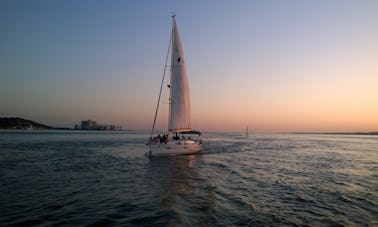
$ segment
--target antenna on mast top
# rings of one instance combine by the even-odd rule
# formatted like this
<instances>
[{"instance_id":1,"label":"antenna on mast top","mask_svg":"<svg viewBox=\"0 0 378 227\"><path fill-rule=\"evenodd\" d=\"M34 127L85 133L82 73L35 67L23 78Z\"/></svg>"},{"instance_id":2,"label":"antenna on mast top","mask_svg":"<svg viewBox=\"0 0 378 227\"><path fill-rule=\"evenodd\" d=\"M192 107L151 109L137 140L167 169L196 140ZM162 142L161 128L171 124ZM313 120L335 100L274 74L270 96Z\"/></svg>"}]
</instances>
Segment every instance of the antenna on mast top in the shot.
<instances>
[{"instance_id":1,"label":"antenna on mast top","mask_svg":"<svg viewBox=\"0 0 378 227\"><path fill-rule=\"evenodd\" d=\"M176 14L173 12L171 12L171 17L174 18L175 18Z\"/></svg>"}]
</instances>

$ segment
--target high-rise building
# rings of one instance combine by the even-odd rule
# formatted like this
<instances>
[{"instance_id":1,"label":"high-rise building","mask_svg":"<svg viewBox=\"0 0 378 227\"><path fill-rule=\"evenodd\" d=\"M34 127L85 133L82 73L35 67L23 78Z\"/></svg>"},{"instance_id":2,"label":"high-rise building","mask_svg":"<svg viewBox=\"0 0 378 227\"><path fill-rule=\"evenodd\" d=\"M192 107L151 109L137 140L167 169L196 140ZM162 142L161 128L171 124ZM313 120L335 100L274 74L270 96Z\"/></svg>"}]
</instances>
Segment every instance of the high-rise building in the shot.
<instances>
[{"instance_id":1,"label":"high-rise building","mask_svg":"<svg viewBox=\"0 0 378 227\"><path fill-rule=\"evenodd\" d=\"M81 121L81 129L84 130L93 130L98 128L98 125L96 121L88 120L86 121Z\"/></svg>"}]
</instances>

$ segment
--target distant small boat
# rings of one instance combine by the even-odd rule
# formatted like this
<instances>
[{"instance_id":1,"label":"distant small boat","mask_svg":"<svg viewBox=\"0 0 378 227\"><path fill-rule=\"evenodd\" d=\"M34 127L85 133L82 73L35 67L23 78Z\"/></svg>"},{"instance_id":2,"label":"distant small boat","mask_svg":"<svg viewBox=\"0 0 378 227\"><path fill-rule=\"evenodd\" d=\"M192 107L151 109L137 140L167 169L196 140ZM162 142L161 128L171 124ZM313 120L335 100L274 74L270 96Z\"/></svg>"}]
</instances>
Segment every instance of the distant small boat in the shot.
<instances>
[{"instance_id":1,"label":"distant small boat","mask_svg":"<svg viewBox=\"0 0 378 227\"><path fill-rule=\"evenodd\" d=\"M148 156L158 156L184 154L193 154L202 150L201 132L197 131L191 129L190 120L190 96L184 55L181 41L177 27L175 16L174 14L172 17L173 20L170 44L171 51L170 80L170 84L168 87L170 91L169 106L169 113L168 132L162 136L161 135L153 136L155 128L156 121L165 74L165 70L164 71L156 110L150 137L147 144L149 148ZM167 67L168 54L165 65L165 69Z\"/></svg>"},{"instance_id":2,"label":"distant small boat","mask_svg":"<svg viewBox=\"0 0 378 227\"><path fill-rule=\"evenodd\" d=\"M246 136L250 135L249 134L249 130L247 125L246 132Z\"/></svg>"}]
</instances>

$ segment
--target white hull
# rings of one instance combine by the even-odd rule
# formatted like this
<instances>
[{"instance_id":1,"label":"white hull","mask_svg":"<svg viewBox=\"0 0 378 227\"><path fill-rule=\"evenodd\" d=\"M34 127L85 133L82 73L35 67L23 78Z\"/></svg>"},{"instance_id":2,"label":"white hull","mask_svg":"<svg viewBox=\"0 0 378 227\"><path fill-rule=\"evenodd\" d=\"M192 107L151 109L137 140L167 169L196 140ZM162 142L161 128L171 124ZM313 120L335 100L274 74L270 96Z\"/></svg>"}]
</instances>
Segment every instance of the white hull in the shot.
<instances>
[{"instance_id":1,"label":"white hull","mask_svg":"<svg viewBox=\"0 0 378 227\"><path fill-rule=\"evenodd\" d=\"M148 144L149 148L148 155L153 156L158 156L179 155L184 155L193 154L201 151L202 149L202 145L197 142L192 142L191 140L191 143L170 143L164 144L166 143L162 143Z\"/></svg>"}]
</instances>

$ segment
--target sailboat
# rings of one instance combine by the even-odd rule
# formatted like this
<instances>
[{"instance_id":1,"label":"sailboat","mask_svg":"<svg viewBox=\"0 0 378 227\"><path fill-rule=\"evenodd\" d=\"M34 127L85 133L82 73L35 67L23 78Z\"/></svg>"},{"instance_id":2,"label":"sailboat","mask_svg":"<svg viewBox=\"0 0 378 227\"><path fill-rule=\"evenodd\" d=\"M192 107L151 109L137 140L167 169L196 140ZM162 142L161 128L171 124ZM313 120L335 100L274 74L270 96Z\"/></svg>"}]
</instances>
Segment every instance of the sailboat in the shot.
<instances>
[{"instance_id":1,"label":"sailboat","mask_svg":"<svg viewBox=\"0 0 378 227\"><path fill-rule=\"evenodd\" d=\"M192 130L190 122L190 95L185 60L181 41L176 22L175 15L172 15L172 29L170 41L170 45L168 49L165 66L163 74L163 78L161 83L158 101L155 113L151 134L147 145L149 148L148 156L159 156L185 154L193 154L202 151L202 145L201 132ZM163 135L153 136L155 131L156 119L159 107L161 94L168 60L168 53L171 53L170 76L170 83L168 86L170 92L169 105L169 111L168 132Z\"/></svg>"}]
</instances>

